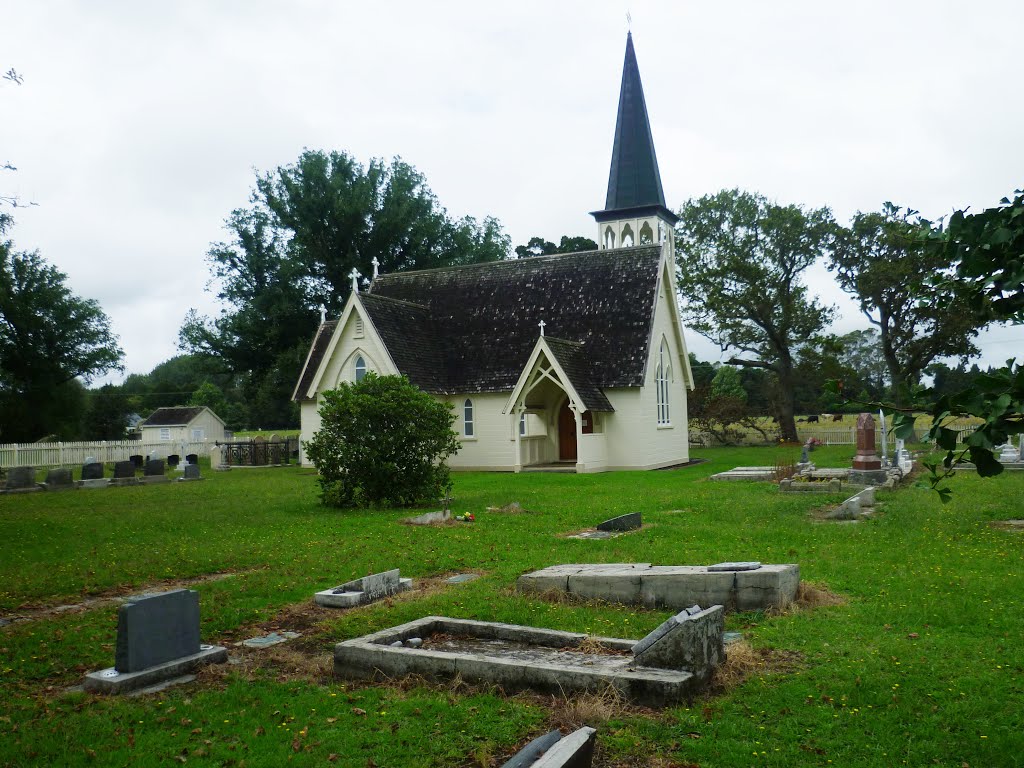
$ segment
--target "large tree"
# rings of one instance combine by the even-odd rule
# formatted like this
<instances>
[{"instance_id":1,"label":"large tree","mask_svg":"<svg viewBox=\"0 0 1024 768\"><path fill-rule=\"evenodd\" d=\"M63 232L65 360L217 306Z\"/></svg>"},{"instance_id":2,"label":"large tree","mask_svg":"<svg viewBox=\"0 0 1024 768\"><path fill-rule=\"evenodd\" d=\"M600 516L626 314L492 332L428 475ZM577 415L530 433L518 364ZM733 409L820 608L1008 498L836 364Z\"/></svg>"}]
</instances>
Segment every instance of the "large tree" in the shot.
<instances>
[{"instance_id":1,"label":"large tree","mask_svg":"<svg viewBox=\"0 0 1024 768\"><path fill-rule=\"evenodd\" d=\"M189 312L179 337L183 349L215 356L238 378L250 409L247 419L252 426L285 427L297 421L297 411L288 400L323 309L333 315L341 310L351 289L353 268L367 278L377 268L384 272L438 267L507 258L511 244L496 219L451 218L439 203L420 172L401 160L372 160L364 166L344 152L306 151L292 164L258 176L249 208L234 210L225 223L230 239L212 244L208 256L217 295L224 308L215 319Z\"/></svg>"},{"instance_id":2,"label":"large tree","mask_svg":"<svg viewBox=\"0 0 1024 768\"><path fill-rule=\"evenodd\" d=\"M563 235L558 245L539 236L531 237L525 245L516 246L515 253L517 258L525 258L563 253L572 253L599 249L597 243L591 239L581 236L568 237Z\"/></svg>"},{"instance_id":3,"label":"large tree","mask_svg":"<svg viewBox=\"0 0 1024 768\"><path fill-rule=\"evenodd\" d=\"M44 261L38 252L16 252L10 240L0 239L0 430L0 440L7 442L30 441L51 434L76 438L84 402L78 378L86 381L112 370L121 370L120 361L123 355L106 315L96 301L75 296L66 283L68 276ZM5 233L9 220L0 215L0 238Z\"/></svg>"},{"instance_id":4,"label":"large tree","mask_svg":"<svg viewBox=\"0 0 1024 768\"><path fill-rule=\"evenodd\" d=\"M800 351L813 344L832 318L834 310L819 303L800 280L804 271L833 248L836 227L828 209L806 210L794 205L780 206L759 195L735 190L727 190L683 204L677 229L678 288L684 302L688 325L733 354L728 364L770 371L778 386L778 397L774 399L775 416L784 439L797 440L794 416L795 372Z\"/></svg>"},{"instance_id":5,"label":"large tree","mask_svg":"<svg viewBox=\"0 0 1024 768\"><path fill-rule=\"evenodd\" d=\"M949 258L938 249L930 248L920 236L922 223L915 212L885 202L881 212L856 213L848 230L844 229L831 255L829 267L835 272L840 286L857 299L864 315L878 329L882 351L897 402L905 402L912 387L920 383L921 374L931 362L940 357L971 357L979 353L971 339L977 335L979 324L967 309L965 300L950 290L937 295L928 278L949 267Z\"/></svg>"}]
</instances>

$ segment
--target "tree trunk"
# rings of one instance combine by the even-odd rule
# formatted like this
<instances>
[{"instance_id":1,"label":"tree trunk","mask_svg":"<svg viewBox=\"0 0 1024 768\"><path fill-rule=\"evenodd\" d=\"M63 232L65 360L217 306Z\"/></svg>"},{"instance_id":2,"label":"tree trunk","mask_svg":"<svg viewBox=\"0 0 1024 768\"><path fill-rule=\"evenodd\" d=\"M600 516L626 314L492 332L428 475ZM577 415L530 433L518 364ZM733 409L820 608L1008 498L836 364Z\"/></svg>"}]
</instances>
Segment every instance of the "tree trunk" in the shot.
<instances>
[{"instance_id":1,"label":"tree trunk","mask_svg":"<svg viewBox=\"0 0 1024 768\"><path fill-rule=\"evenodd\" d=\"M795 393L789 371L777 375L779 391L776 401L776 419L780 428L780 436L784 442L799 442L794 416L795 404Z\"/></svg>"}]
</instances>

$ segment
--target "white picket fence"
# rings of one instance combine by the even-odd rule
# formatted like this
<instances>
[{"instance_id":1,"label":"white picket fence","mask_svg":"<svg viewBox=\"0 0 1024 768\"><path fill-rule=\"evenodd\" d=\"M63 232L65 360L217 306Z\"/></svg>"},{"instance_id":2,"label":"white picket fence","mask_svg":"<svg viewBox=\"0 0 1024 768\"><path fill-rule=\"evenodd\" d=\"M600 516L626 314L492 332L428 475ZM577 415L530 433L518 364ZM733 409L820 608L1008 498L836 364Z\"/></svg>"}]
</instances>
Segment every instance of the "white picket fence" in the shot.
<instances>
[{"instance_id":1,"label":"white picket fence","mask_svg":"<svg viewBox=\"0 0 1024 768\"><path fill-rule=\"evenodd\" d=\"M207 457L215 441L169 441L147 442L125 440L121 441L0 444L0 468L5 469L18 466L49 467L82 465L88 457L104 463L128 460L131 455L147 456L153 454L160 459L177 453L183 460L185 455L193 453Z\"/></svg>"}]
</instances>

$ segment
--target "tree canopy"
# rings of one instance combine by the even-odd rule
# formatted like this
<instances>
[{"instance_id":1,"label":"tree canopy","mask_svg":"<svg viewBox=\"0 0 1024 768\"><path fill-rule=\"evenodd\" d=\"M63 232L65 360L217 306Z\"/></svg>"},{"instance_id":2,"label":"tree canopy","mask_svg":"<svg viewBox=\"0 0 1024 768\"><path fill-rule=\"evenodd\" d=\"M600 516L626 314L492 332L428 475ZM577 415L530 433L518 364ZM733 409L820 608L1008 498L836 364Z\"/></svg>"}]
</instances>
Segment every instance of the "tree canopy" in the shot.
<instances>
[{"instance_id":1,"label":"tree canopy","mask_svg":"<svg viewBox=\"0 0 1024 768\"><path fill-rule=\"evenodd\" d=\"M688 326L734 354L728 364L768 370L779 384L774 413L785 440L797 440L794 416L795 371L801 351L812 347L833 316L834 310L819 303L800 280L804 271L834 247L835 225L828 209L806 210L794 205L780 206L757 194L727 189L717 194L686 202L680 210L677 237L678 289L684 301Z\"/></svg>"},{"instance_id":2,"label":"tree canopy","mask_svg":"<svg viewBox=\"0 0 1024 768\"><path fill-rule=\"evenodd\" d=\"M398 157L389 163L375 158L364 166L346 153L306 150L294 163L257 176L250 207L233 210L225 223L229 239L212 244L207 254L214 288L224 307L215 319L190 311L180 332L180 345L185 351L210 355L220 360L225 370L237 376L248 406L248 424L282 428L297 422L297 411L289 398L317 325L321 308L333 315L341 311L351 289L353 268L367 279L374 273L374 260L382 272L430 268L507 258L511 246L497 219L452 218L439 203L422 174Z\"/></svg>"},{"instance_id":3,"label":"tree canopy","mask_svg":"<svg viewBox=\"0 0 1024 768\"><path fill-rule=\"evenodd\" d=\"M111 370L121 370L120 361L123 355L106 315L96 301L76 296L67 285L67 276L44 260L37 252L18 252L7 238L0 241L0 424L3 430L0 439L11 442L31 441L50 434L77 433L77 426L71 426L72 415L77 412L76 423L83 409L80 379L86 382ZM4 235L9 220L0 221L0 238Z\"/></svg>"},{"instance_id":4,"label":"tree canopy","mask_svg":"<svg viewBox=\"0 0 1024 768\"><path fill-rule=\"evenodd\" d=\"M949 268L949 258L940 249L930 248L920 235L922 222L916 212L886 202L881 212L856 213L848 230L844 228L831 255L829 268L835 272L840 286L856 298L863 313L878 330L882 354L887 366L894 396L898 402L905 400L927 366L937 358L946 357L970 358L980 353L972 341L980 325L967 309L966 302L958 293L949 290L938 292L929 279Z\"/></svg>"},{"instance_id":5,"label":"tree canopy","mask_svg":"<svg viewBox=\"0 0 1024 768\"><path fill-rule=\"evenodd\" d=\"M516 246L515 253L517 258L525 258L563 253L572 253L593 250L597 250L598 246L596 242L588 238L580 236L571 237L562 235L558 245L539 236L531 237L525 245Z\"/></svg>"}]
</instances>

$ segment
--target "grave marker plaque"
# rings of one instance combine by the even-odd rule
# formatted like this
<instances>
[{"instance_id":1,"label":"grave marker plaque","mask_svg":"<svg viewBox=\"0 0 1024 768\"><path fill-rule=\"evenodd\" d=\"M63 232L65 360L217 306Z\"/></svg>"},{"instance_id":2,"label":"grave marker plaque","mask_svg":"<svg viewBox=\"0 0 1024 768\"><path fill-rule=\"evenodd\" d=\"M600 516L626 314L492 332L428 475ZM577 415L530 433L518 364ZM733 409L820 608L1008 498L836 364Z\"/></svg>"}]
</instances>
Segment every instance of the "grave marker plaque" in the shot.
<instances>
[{"instance_id":1,"label":"grave marker plaque","mask_svg":"<svg viewBox=\"0 0 1024 768\"><path fill-rule=\"evenodd\" d=\"M67 468L53 468L48 470L45 483L47 491L64 490L69 490L75 488L74 482L71 470Z\"/></svg>"},{"instance_id":2,"label":"grave marker plaque","mask_svg":"<svg viewBox=\"0 0 1024 768\"><path fill-rule=\"evenodd\" d=\"M116 462L114 468L114 479L127 479L135 477L136 465L134 462L129 460Z\"/></svg>"},{"instance_id":3,"label":"grave marker plaque","mask_svg":"<svg viewBox=\"0 0 1024 768\"><path fill-rule=\"evenodd\" d=\"M35 478L36 476L36 471L34 467L20 466L22 467L14 467L8 470L5 488L7 490L19 491L37 489Z\"/></svg>"},{"instance_id":4,"label":"grave marker plaque","mask_svg":"<svg viewBox=\"0 0 1024 768\"><path fill-rule=\"evenodd\" d=\"M163 459L152 459L146 462L144 473L145 477L162 476L165 474L165 467Z\"/></svg>"}]
</instances>

